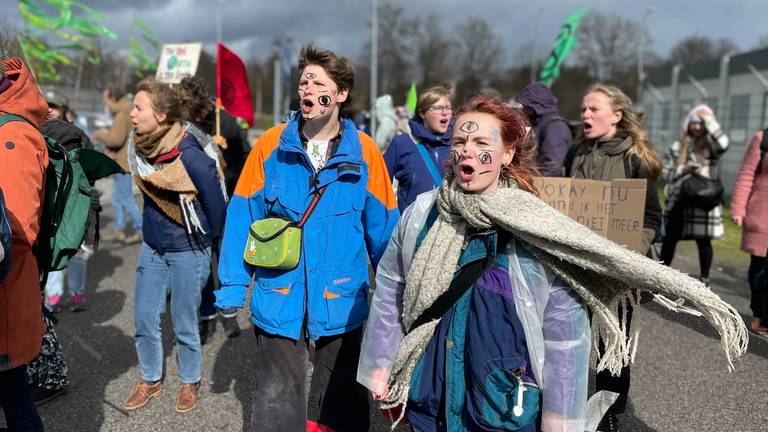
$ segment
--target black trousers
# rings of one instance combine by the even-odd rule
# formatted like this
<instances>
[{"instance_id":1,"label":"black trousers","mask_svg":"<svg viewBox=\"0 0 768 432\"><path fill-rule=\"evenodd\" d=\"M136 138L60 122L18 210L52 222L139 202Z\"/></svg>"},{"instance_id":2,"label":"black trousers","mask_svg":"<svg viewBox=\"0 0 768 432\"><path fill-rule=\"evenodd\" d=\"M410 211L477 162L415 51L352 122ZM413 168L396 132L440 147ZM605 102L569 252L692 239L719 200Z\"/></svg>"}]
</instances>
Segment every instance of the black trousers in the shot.
<instances>
[{"instance_id":1,"label":"black trousers","mask_svg":"<svg viewBox=\"0 0 768 432\"><path fill-rule=\"evenodd\" d=\"M256 327L256 346L255 365L256 381L252 401L250 430L262 432L305 432L307 419L332 428L336 432L356 432L369 430L370 417L367 390L355 380L363 331L362 327L340 335L323 337L311 343L307 338L297 341L267 333ZM310 362L313 368L311 383L307 389L307 373Z\"/></svg>"},{"instance_id":2,"label":"black trousers","mask_svg":"<svg viewBox=\"0 0 768 432\"><path fill-rule=\"evenodd\" d=\"M610 409L617 414L621 414L625 412L627 403L630 386L630 366L628 365L621 369L619 376L612 375L609 371L605 370L601 371L596 374L596 392L604 390L614 392L620 394ZM627 304L626 316L627 320L626 326L627 332L626 336L629 337L629 331L634 309L631 305ZM603 354L605 349L602 338L598 342L598 349L601 355ZM621 307L618 314L622 313Z\"/></svg>"},{"instance_id":3,"label":"black trousers","mask_svg":"<svg viewBox=\"0 0 768 432\"><path fill-rule=\"evenodd\" d=\"M21 431L30 432L43 431L43 425L32 399L31 392L31 388L27 381L26 365L0 372L0 405L4 411L8 431Z\"/></svg>"},{"instance_id":4,"label":"black trousers","mask_svg":"<svg viewBox=\"0 0 768 432\"><path fill-rule=\"evenodd\" d=\"M664 264L669 266L673 260L675 254L676 246L682 234L683 226L683 219L682 210L677 209L671 212L665 227L665 234L662 245L660 257ZM713 261L713 247L709 238L700 238L695 240L697 245L699 260L701 277L705 278L709 278L711 266Z\"/></svg>"},{"instance_id":5,"label":"black trousers","mask_svg":"<svg viewBox=\"0 0 768 432\"><path fill-rule=\"evenodd\" d=\"M763 257L751 255L750 264L748 270L748 277L751 293L750 307L754 316L764 321L768 319L768 288L766 282L766 257ZM768 324L768 322L763 322L764 325Z\"/></svg>"}]
</instances>

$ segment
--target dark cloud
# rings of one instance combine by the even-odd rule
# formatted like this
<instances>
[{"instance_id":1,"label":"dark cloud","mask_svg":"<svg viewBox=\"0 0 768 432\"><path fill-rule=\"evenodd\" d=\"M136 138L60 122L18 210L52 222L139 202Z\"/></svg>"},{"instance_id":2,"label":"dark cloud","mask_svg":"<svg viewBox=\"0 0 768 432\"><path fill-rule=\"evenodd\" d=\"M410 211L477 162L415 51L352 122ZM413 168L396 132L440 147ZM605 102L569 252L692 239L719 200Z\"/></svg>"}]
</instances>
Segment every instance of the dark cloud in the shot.
<instances>
[{"instance_id":1,"label":"dark cloud","mask_svg":"<svg viewBox=\"0 0 768 432\"><path fill-rule=\"evenodd\" d=\"M244 57L265 57L270 54L272 40L280 35L291 38L296 51L302 43L310 41L358 60L369 37L370 0L331 0L321 1L283 0L278 1L214 0L175 0L164 2L148 0L101 0L88 2L106 15L106 24L120 36L112 45L118 49L126 49L133 30L132 19L137 16L151 26L163 42L201 41L211 50L216 38L216 10L221 12L224 41ZM651 47L664 57L675 43L684 37L696 33L714 38L731 37L742 50L750 49L762 33L764 17L768 11L768 3L761 0L743 0L739 2L705 2L688 0L671 2L656 0L643 3L627 0L601 0L589 2L587 7L608 14L617 14L639 21L647 7L652 6L656 10L647 19L652 41ZM449 34L469 16L479 16L487 20L501 37L505 51L505 62L512 62L522 47L528 45L535 39L540 56L544 56L549 49L565 17L584 3L574 0L553 0L538 3L506 0L422 0L418 1L392 0L395 4L402 7L406 17L426 17L429 13L438 16L445 31ZM20 15L15 7L2 9L0 16L6 15L12 23L22 24Z\"/></svg>"}]
</instances>

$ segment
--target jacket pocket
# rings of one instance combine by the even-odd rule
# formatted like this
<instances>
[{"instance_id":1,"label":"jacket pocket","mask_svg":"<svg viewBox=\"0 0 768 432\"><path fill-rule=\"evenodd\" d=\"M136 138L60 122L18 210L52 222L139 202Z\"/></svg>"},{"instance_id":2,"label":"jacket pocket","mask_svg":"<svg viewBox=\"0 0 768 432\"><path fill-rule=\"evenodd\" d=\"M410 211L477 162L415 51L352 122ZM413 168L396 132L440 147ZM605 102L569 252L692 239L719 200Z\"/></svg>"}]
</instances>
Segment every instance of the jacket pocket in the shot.
<instances>
[{"instance_id":1,"label":"jacket pocket","mask_svg":"<svg viewBox=\"0 0 768 432\"><path fill-rule=\"evenodd\" d=\"M520 429L533 423L539 414L541 401L541 394L538 386L526 375L524 357L519 356L506 358L490 360L484 369L475 375L470 374L467 378L468 390L468 408L477 423L492 430L511 431Z\"/></svg>"},{"instance_id":2,"label":"jacket pocket","mask_svg":"<svg viewBox=\"0 0 768 432\"><path fill-rule=\"evenodd\" d=\"M256 268L254 287L251 303L254 316L262 323L275 328L282 328L284 324L296 318L294 315L301 317L302 311L297 310L293 311L290 307L292 303L296 303L296 298L302 298L303 294L294 291L302 290L302 286L296 286L296 273L293 271L275 270L263 268Z\"/></svg>"},{"instance_id":3,"label":"jacket pocket","mask_svg":"<svg viewBox=\"0 0 768 432\"><path fill-rule=\"evenodd\" d=\"M356 326L365 320L368 312L367 299L369 280L368 268L367 263L350 268L340 267L334 272L326 271L322 272L324 282L322 296L326 311L326 322L325 329L331 331Z\"/></svg>"},{"instance_id":4,"label":"jacket pocket","mask_svg":"<svg viewBox=\"0 0 768 432\"><path fill-rule=\"evenodd\" d=\"M305 192L307 188L294 181L289 181L285 179L275 179L266 191L265 198L266 203L267 217L276 216L298 221L306 208L305 201Z\"/></svg>"}]
</instances>

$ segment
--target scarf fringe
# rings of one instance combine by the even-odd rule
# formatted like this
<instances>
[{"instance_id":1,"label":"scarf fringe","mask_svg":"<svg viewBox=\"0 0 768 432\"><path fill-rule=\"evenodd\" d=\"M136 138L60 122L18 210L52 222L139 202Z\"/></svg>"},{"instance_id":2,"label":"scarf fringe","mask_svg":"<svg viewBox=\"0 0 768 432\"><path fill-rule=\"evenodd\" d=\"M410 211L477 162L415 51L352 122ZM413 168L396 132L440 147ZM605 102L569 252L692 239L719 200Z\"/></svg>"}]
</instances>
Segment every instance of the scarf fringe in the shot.
<instances>
[{"instance_id":1,"label":"scarf fringe","mask_svg":"<svg viewBox=\"0 0 768 432\"><path fill-rule=\"evenodd\" d=\"M468 225L477 228L487 228L495 225L512 233L543 264L549 268L576 292L591 311L595 348L601 338L605 349L595 359L597 371L606 370L617 376L623 367L632 363L636 355L640 332L637 318L628 323L626 312L630 306L639 311L639 292L646 291L656 294L655 300L671 310L695 314L697 310L717 331L731 372L734 359L746 352L748 340L746 326L736 310L699 282L675 270L663 266L598 236L529 193L513 187L501 187L487 196L464 193L449 174L439 190L437 201L439 217L416 252L406 279L402 320L407 333L391 365L390 391L383 403L385 407L406 406L412 375L418 360L429 342L439 320L413 329L409 328L415 320L450 284ZM658 293L681 298L673 302ZM687 300L693 307L682 306Z\"/></svg>"},{"instance_id":2,"label":"scarf fringe","mask_svg":"<svg viewBox=\"0 0 768 432\"><path fill-rule=\"evenodd\" d=\"M192 234L194 231L204 235L207 234L203 227L201 222L195 210L194 205L192 201L187 200L180 196L179 198L180 204L182 211L182 216L184 219L186 229L188 234Z\"/></svg>"}]
</instances>

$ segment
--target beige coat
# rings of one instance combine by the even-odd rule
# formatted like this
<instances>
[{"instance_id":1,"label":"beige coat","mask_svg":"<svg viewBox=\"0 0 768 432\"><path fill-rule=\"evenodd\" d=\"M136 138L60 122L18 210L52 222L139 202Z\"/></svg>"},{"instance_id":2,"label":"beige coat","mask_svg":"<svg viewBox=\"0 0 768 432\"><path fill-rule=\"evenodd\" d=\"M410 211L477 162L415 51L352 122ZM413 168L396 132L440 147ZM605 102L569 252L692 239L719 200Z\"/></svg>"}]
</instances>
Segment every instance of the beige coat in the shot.
<instances>
[{"instance_id":1,"label":"beige coat","mask_svg":"<svg viewBox=\"0 0 768 432\"><path fill-rule=\"evenodd\" d=\"M130 117L130 113L132 109L132 103L126 97L116 103L116 108L113 112L113 121L111 127L107 130L99 130L93 133L93 138L104 143L106 147L104 153L118 163L125 172L129 171L129 167L127 161L127 149L126 145L132 129L132 123Z\"/></svg>"}]
</instances>

